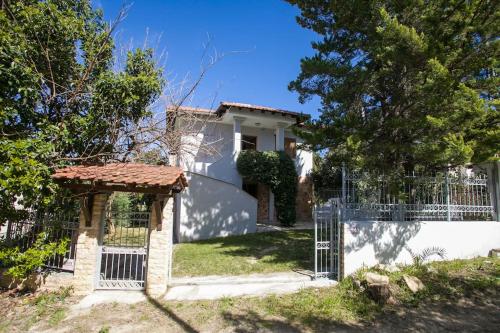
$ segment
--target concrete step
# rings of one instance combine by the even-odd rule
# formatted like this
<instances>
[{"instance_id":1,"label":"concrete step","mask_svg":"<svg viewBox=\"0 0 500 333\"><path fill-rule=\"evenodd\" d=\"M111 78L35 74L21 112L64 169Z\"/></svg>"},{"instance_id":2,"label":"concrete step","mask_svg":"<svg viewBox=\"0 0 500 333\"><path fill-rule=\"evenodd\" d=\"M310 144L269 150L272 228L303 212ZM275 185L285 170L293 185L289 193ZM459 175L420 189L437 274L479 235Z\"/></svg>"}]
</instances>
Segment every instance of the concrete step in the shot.
<instances>
[{"instance_id":1,"label":"concrete step","mask_svg":"<svg viewBox=\"0 0 500 333\"><path fill-rule=\"evenodd\" d=\"M188 300L205 300L218 299L226 297L257 296L262 296L270 294L282 294L295 292L303 288L315 287L313 288L327 287L336 284L336 281L328 280L312 280L311 276L295 273L275 273L271 274L256 274L240 276L211 276L191 278L175 278L170 284L165 299L181 301Z\"/></svg>"},{"instance_id":2,"label":"concrete step","mask_svg":"<svg viewBox=\"0 0 500 333\"><path fill-rule=\"evenodd\" d=\"M302 272L284 272L280 273L258 274L241 275L231 276L218 276L220 275L189 277L173 277L169 285L170 287L179 286L211 285L231 284L266 283L278 283L301 282L305 282L313 280L313 273L308 271Z\"/></svg>"}]
</instances>

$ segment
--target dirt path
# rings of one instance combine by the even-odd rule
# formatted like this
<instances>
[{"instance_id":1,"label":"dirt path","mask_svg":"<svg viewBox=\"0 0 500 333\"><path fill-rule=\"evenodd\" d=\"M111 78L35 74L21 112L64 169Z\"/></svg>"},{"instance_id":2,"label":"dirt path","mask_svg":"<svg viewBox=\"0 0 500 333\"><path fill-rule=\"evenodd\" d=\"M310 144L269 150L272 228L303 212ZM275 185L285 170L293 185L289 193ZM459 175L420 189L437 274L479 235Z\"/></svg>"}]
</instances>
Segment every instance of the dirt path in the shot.
<instances>
[{"instance_id":1,"label":"dirt path","mask_svg":"<svg viewBox=\"0 0 500 333\"><path fill-rule=\"evenodd\" d=\"M453 303L423 303L417 308L406 308L387 311L379 316L373 324L367 325L359 323L341 323L333 321L312 321L308 323L295 323L279 317L270 316L251 306L246 306L244 301L233 305L229 298L226 303L209 301L203 302L145 302L132 305L115 304L100 305L76 316L68 318L53 326L48 326L46 322L36 324L31 328L30 332L144 332L150 333L161 332L347 332L493 332L500 332L500 296L493 292L487 295L478 295L472 298L465 298Z\"/></svg>"},{"instance_id":2,"label":"dirt path","mask_svg":"<svg viewBox=\"0 0 500 333\"><path fill-rule=\"evenodd\" d=\"M406 309L405 311L393 312L382 315L373 327L371 327L371 331L376 332L400 332L404 330L406 332L500 332L500 300L498 295L492 295L484 301L478 298L472 299L462 299L455 303L433 303L421 304L417 309Z\"/></svg>"}]
</instances>

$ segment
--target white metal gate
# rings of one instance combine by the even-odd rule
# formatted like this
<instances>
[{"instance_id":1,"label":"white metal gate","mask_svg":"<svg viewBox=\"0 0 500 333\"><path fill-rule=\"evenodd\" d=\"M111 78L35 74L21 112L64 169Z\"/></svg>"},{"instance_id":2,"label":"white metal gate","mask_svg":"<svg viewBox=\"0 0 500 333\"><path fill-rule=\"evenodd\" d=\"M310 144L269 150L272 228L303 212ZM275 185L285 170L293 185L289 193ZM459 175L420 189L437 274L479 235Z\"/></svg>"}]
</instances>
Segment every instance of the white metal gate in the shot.
<instances>
[{"instance_id":1,"label":"white metal gate","mask_svg":"<svg viewBox=\"0 0 500 333\"><path fill-rule=\"evenodd\" d=\"M150 219L150 212L113 211L106 212L106 217L102 227L99 262L100 267L97 286L98 289L144 289L146 278L148 243L148 234Z\"/></svg>"},{"instance_id":2,"label":"white metal gate","mask_svg":"<svg viewBox=\"0 0 500 333\"><path fill-rule=\"evenodd\" d=\"M315 237L315 278L325 278L338 280L341 276L340 271L340 262L339 258L340 250L340 216L341 212L340 199L330 199L327 203L320 205L316 205L314 209Z\"/></svg>"}]
</instances>

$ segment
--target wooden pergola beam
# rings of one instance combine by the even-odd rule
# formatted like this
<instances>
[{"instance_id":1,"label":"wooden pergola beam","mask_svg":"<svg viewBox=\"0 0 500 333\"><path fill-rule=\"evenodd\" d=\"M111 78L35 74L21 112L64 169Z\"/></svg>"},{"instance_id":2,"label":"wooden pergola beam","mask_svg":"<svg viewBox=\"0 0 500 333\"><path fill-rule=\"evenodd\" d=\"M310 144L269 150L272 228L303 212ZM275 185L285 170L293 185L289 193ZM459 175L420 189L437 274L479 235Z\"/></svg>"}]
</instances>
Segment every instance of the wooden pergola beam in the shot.
<instances>
[{"instance_id":1,"label":"wooden pergola beam","mask_svg":"<svg viewBox=\"0 0 500 333\"><path fill-rule=\"evenodd\" d=\"M85 225L86 227L90 227L91 226L92 214L93 204L94 194L90 193L85 196L80 198L80 202L81 210L84 216L85 221Z\"/></svg>"},{"instance_id":2,"label":"wooden pergola beam","mask_svg":"<svg viewBox=\"0 0 500 333\"><path fill-rule=\"evenodd\" d=\"M109 184L96 184L67 182L63 182L60 184L64 187L72 190L90 192L112 192L116 191L121 192L131 192L135 193L156 194L161 194L170 195L174 192L176 192L180 189L178 187L170 186L157 186L139 187L131 185Z\"/></svg>"}]
</instances>

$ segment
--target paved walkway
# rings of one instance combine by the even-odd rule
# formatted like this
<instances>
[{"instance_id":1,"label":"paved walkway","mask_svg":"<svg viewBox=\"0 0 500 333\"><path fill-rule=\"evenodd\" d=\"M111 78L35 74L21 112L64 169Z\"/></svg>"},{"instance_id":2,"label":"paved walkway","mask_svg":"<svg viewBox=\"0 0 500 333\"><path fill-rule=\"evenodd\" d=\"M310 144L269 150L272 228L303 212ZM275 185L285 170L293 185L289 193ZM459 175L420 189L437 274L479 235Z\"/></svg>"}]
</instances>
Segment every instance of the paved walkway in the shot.
<instances>
[{"instance_id":1,"label":"paved walkway","mask_svg":"<svg viewBox=\"0 0 500 333\"><path fill-rule=\"evenodd\" d=\"M131 304L142 302L147 300L147 297L143 291L123 290L97 290L92 293L86 296L71 308L74 310L81 310L86 309L98 304L110 303L114 303Z\"/></svg>"},{"instance_id":2,"label":"paved walkway","mask_svg":"<svg viewBox=\"0 0 500 333\"><path fill-rule=\"evenodd\" d=\"M335 284L335 281L327 280L313 280L311 276L311 272L284 272L286 273L257 274L234 276L213 276L186 278L174 278L171 283L165 298L168 300L197 300L218 299L226 297L257 296L261 296L269 294L279 294L295 292L303 288L312 287L326 287Z\"/></svg>"},{"instance_id":3,"label":"paved walkway","mask_svg":"<svg viewBox=\"0 0 500 333\"><path fill-rule=\"evenodd\" d=\"M312 272L308 271L301 271L299 272L292 272L230 276L211 276L193 277L173 278L170 284L167 292L164 298L167 300L175 300L180 301L220 299L226 297L257 296L261 296L271 294L281 294L295 292L303 288L312 287L327 287L335 284L335 281L327 280L312 280ZM80 302L71 307L72 316L87 311L92 307L99 304L115 303L131 304L145 301L149 298L141 291L107 290L98 290L89 295L85 296Z\"/></svg>"}]
</instances>

